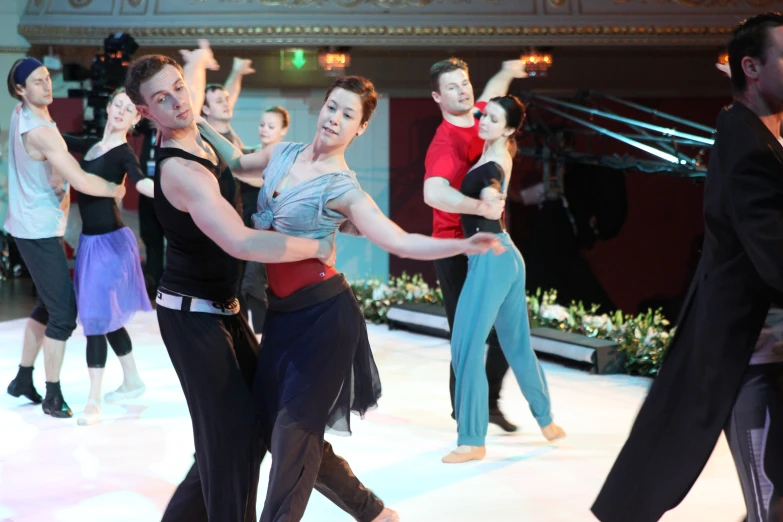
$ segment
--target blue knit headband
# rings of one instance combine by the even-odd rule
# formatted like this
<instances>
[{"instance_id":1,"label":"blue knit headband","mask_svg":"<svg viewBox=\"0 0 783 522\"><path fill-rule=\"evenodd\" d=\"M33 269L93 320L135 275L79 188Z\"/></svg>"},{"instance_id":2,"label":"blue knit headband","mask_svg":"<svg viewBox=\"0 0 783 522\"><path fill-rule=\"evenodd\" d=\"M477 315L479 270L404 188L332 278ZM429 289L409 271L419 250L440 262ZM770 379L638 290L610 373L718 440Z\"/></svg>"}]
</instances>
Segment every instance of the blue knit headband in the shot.
<instances>
[{"instance_id":1,"label":"blue knit headband","mask_svg":"<svg viewBox=\"0 0 783 522\"><path fill-rule=\"evenodd\" d=\"M28 57L19 63L14 72L13 78L16 85L24 85L26 80L30 76L29 75L44 64L35 58Z\"/></svg>"}]
</instances>

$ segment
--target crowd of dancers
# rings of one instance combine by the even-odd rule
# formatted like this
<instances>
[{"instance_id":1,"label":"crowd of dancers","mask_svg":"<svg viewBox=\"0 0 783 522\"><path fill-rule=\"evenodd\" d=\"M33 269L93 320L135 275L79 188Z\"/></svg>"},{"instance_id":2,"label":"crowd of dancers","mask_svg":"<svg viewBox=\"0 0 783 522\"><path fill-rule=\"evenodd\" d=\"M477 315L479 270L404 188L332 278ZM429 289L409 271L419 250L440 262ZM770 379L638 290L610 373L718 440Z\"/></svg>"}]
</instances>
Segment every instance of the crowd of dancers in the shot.
<instances>
[{"instance_id":1,"label":"crowd of dancers","mask_svg":"<svg viewBox=\"0 0 783 522\"><path fill-rule=\"evenodd\" d=\"M335 233L359 235L397 256L434 261L451 329L453 417L457 420L457 447L441 460L452 465L485 458L488 423L516 431L498 407L501 381L510 366L544 437L553 442L566 434L555 422L546 377L531 346L525 295L525 263L505 229L503 215L518 134L524 121L525 105L507 92L512 81L526 76L521 60L506 61L476 101L465 62L451 57L430 69L432 96L444 115L425 159L424 201L433 208L433 237L406 233L382 213L346 162L345 149L365 132L378 102L373 83L359 76L340 77L326 91L311 143L282 142L291 120L284 108L272 107L261 114L258 148L247 148L230 126L243 75L253 73L249 60L236 59L227 86L206 84L207 72L218 68L208 42L200 40L198 49L181 52L184 67L166 55L143 55L130 65L125 86L111 95L103 138L83 139L60 135L48 112L52 91L48 69L34 57L17 61L8 74L9 93L21 102L11 115L7 230L14 238L38 291L38 302L26 326L20 368L7 392L42 404L44 413L63 419L73 416L60 388L59 375L66 342L80 321L86 337L90 395L77 423L85 426L100 421L102 372L110 345L123 366L124 384L102 398L110 403L135 398L145 392L125 326L137 311L151 310L134 235L122 222L118 206L126 176L151 203L166 241L166 265L156 283L155 304L161 335L183 389L193 423L195 462L166 508L163 521L254 521L260 462L268 451L273 459L261 522L300 521L314 488L358 521L393 522L400 517L362 484L324 438L325 433L351 434L351 412L361 415L377 405L382 390L361 310L344 276L335 269ZM655 521L683 498L702 469L722 429L726 429L746 497L749 522L782 521L783 363L770 304L783 290L783 150L779 141L783 110L783 15L770 13L743 22L728 45L736 103L720 117L705 193L706 236L704 252L668 358L592 511L603 521ZM79 191L83 226L72 283L62 243L69 206L69 186ZM144 117L157 129L141 163L127 144L127 133ZM33 364L43 346L47 393L41 398L33 383ZM84 154L80 164L69 152Z\"/></svg>"}]
</instances>

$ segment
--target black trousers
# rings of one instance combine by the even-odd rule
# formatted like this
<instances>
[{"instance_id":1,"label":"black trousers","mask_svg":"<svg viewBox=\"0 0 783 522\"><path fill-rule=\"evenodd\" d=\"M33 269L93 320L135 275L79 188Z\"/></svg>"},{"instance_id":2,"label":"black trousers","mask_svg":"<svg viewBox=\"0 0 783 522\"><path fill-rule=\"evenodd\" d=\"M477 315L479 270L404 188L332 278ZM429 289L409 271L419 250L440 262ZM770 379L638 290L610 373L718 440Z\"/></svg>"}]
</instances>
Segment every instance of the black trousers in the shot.
<instances>
[{"instance_id":1,"label":"black trousers","mask_svg":"<svg viewBox=\"0 0 783 522\"><path fill-rule=\"evenodd\" d=\"M245 262L243 275L241 282L240 294L243 298L242 302L251 314L252 326L255 333L262 333L267 313L268 305L267 291L268 283L266 268L264 264L253 262Z\"/></svg>"},{"instance_id":2,"label":"black trousers","mask_svg":"<svg viewBox=\"0 0 783 522\"><path fill-rule=\"evenodd\" d=\"M450 329L453 332L453 324L459 298L467 276L468 266L467 256L462 255L451 257L434 261L435 271L443 293L444 304ZM498 404L503 378L510 367L501 348L494 327L487 340L488 348L486 362L486 372L489 388L489 408L490 412L498 409ZM452 365L450 371L450 393L452 408L452 416L454 416L454 401L456 377Z\"/></svg>"},{"instance_id":3,"label":"black trousers","mask_svg":"<svg viewBox=\"0 0 783 522\"><path fill-rule=\"evenodd\" d=\"M384 503L361 483L343 458L335 454L333 448L329 442L324 441L318 478L315 483L315 489L334 504L359 522L372 522L384 509ZM162 522L208 522L208 518L197 461L190 469L172 497L162 518Z\"/></svg>"},{"instance_id":4,"label":"black trousers","mask_svg":"<svg viewBox=\"0 0 783 522\"><path fill-rule=\"evenodd\" d=\"M139 214L140 236L145 246L146 256L143 268L148 294L153 301L164 267L164 232L155 212L153 199L140 194L139 199Z\"/></svg>"},{"instance_id":5,"label":"black trousers","mask_svg":"<svg viewBox=\"0 0 783 522\"><path fill-rule=\"evenodd\" d=\"M161 335L183 389L192 420L197 463L206 512L209 521L244 522L256 522L256 493L263 450L260 426L250 391L257 354L257 342L246 321L239 315L227 316L179 311L156 306Z\"/></svg>"},{"instance_id":6,"label":"black trousers","mask_svg":"<svg viewBox=\"0 0 783 522\"><path fill-rule=\"evenodd\" d=\"M266 452L258 418L258 410L252 401L251 388L256 369L258 344L247 322L241 315L227 316L177 311L158 306L157 310L161 334L183 388L192 418L196 451L195 463L175 492L163 516L163 522L256 521L255 506L260 464ZM383 509L383 503L361 484L345 461L335 454L328 443L323 442L321 463L315 488L360 522L371 522Z\"/></svg>"},{"instance_id":7,"label":"black trousers","mask_svg":"<svg viewBox=\"0 0 783 522\"><path fill-rule=\"evenodd\" d=\"M238 292L241 308L246 318L250 311L253 331L257 334L262 333L268 307L268 299L266 294L268 285L268 279L265 265L260 263L247 261L243 263L243 269ZM254 228L252 216L256 210L259 189L240 182L239 184L243 201L242 206L243 223L250 228Z\"/></svg>"},{"instance_id":8,"label":"black trousers","mask_svg":"<svg viewBox=\"0 0 783 522\"><path fill-rule=\"evenodd\" d=\"M15 238L16 244L34 283L37 293L37 304L29 317L46 326L45 335L51 339L65 341L69 339L76 327L77 310L75 292L63 246L63 238L54 237L41 239L25 239Z\"/></svg>"},{"instance_id":9,"label":"black trousers","mask_svg":"<svg viewBox=\"0 0 783 522\"><path fill-rule=\"evenodd\" d=\"M237 286L237 294L240 305L240 313L247 319L250 311L253 331L257 334L263 333L263 326L267 315L268 303L266 292L268 286L266 268L264 264L246 261L241 261L240 275Z\"/></svg>"},{"instance_id":10,"label":"black trousers","mask_svg":"<svg viewBox=\"0 0 783 522\"><path fill-rule=\"evenodd\" d=\"M726 435L739 476L746 504L747 514L746 522L778 522L783 519L783 363L750 366L743 380L742 386L725 429Z\"/></svg>"}]
</instances>

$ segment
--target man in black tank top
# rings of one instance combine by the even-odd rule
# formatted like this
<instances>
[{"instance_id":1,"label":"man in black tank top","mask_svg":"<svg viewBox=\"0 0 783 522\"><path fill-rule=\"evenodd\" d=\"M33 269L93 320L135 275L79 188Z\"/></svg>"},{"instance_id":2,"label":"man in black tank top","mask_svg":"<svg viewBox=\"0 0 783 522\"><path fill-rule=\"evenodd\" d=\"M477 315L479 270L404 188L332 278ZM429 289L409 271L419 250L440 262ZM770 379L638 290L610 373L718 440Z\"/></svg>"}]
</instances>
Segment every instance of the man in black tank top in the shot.
<instances>
[{"instance_id":1,"label":"man in black tank top","mask_svg":"<svg viewBox=\"0 0 783 522\"><path fill-rule=\"evenodd\" d=\"M254 152L252 148L247 148L232 127L233 110L240 93L243 76L256 72L251 67L251 60L234 57L232 69L224 85L216 84L206 84L205 63L190 60L191 53L185 51L182 55L184 60L183 75L191 95L192 109L194 113L201 113L208 123L224 138L246 153ZM253 312L253 326L256 333L261 333L264 319L266 315L266 299L248 298L247 294L241 291L243 285L247 285L254 290L254 295L264 295L267 283L265 266L257 263L241 263L238 296L241 312L247 319L249 309ZM241 200L243 220L246 226L253 228L251 217L255 210L262 180L259 176L252 184L245 179L236 178L239 199Z\"/></svg>"},{"instance_id":2,"label":"man in black tank top","mask_svg":"<svg viewBox=\"0 0 783 522\"><path fill-rule=\"evenodd\" d=\"M167 239L167 261L157 295L157 312L162 337L181 383L192 418L197 461L179 487L165 512L163 521L186 521L255 522L256 493L260 464L265 452L256 405L252 402L251 383L255 372L258 344L250 326L239 313L236 295L240 259L262 262L290 262L314 257L330 265L334 262L333 238L318 241L245 228L234 204L236 187L230 170L208 142L199 135L191 109L190 97L178 63L162 55L148 55L135 60L128 71L126 91L144 117L154 120L161 132L155 188L155 209ZM384 504L357 480L346 463L325 446L317 489L356 519L371 522L384 512ZM191 59L214 60L208 46Z\"/></svg>"}]
</instances>

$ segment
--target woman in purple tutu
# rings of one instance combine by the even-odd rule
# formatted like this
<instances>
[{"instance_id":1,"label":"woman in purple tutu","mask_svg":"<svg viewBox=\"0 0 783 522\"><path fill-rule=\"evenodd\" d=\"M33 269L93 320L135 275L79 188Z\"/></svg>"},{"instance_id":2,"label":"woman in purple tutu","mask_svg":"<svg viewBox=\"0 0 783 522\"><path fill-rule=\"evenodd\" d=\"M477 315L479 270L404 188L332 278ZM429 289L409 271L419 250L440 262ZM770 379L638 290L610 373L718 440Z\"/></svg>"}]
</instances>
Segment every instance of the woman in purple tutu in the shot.
<instances>
[{"instance_id":1,"label":"woman in purple tutu","mask_svg":"<svg viewBox=\"0 0 783 522\"><path fill-rule=\"evenodd\" d=\"M123 384L115 391L107 393L104 399L110 403L138 397L145 391L145 386L139 375L132 352L132 344L124 325L128 323L136 312L152 310L145 288L136 239L132 231L123 224L117 202L113 199L79 194L78 200L83 226L76 257L74 284L77 300L78 316L87 338L87 362L91 383L89 397L84 410L77 420L79 425L89 425L99 421L101 409L101 387L107 355L107 344L111 345L121 364L124 376ZM122 183L127 173L142 194L153 197L153 182L143 175L137 158L127 142L127 133L141 119L135 106L121 88L109 97L107 122L102 138L91 137L79 138L64 136L70 151L84 154L81 165L84 170L118 184Z\"/></svg>"}]
</instances>

